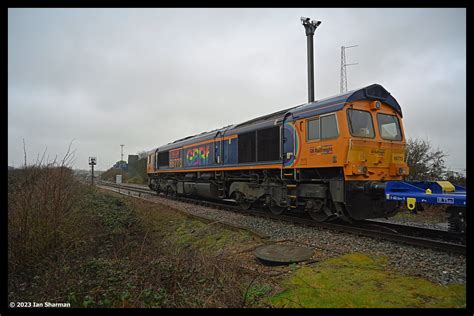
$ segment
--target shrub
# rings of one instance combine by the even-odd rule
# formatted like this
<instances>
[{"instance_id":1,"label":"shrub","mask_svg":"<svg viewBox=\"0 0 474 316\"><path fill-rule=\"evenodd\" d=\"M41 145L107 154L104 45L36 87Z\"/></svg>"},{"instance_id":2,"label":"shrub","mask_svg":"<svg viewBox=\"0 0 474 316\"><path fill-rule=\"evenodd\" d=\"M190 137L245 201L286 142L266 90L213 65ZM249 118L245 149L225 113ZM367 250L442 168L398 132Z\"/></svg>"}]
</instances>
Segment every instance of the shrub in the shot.
<instances>
[{"instance_id":1,"label":"shrub","mask_svg":"<svg viewBox=\"0 0 474 316\"><path fill-rule=\"evenodd\" d=\"M81 239L81 225L82 219L78 210L75 206L80 194L80 185L72 170L68 165L73 155L68 152L62 161L55 161L47 163L37 162L33 165L26 166L26 153L25 157L25 165L20 169L9 170L8 177L8 244L9 272L26 274L27 270L41 265L44 260L55 260L68 248L73 247L75 242Z\"/></svg>"}]
</instances>

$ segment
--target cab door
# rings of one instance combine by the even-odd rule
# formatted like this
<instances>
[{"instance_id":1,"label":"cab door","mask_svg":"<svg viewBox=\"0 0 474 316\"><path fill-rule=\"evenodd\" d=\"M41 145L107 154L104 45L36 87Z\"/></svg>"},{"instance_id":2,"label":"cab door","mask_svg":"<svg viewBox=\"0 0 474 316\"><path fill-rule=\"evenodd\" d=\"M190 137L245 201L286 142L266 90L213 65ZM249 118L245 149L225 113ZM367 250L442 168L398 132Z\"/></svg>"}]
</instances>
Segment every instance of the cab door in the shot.
<instances>
[{"instance_id":1,"label":"cab door","mask_svg":"<svg viewBox=\"0 0 474 316\"><path fill-rule=\"evenodd\" d=\"M158 156L158 148L155 152L154 159L154 166L155 170L158 170L159 169Z\"/></svg>"},{"instance_id":2,"label":"cab door","mask_svg":"<svg viewBox=\"0 0 474 316\"><path fill-rule=\"evenodd\" d=\"M220 131L218 131L215 136L214 139L214 163L217 164L222 164L222 154L223 150L222 149L223 145L222 136L222 132Z\"/></svg>"},{"instance_id":3,"label":"cab door","mask_svg":"<svg viewBox=\"0 0 474 316\"><path fill-rule=\"evenodd\" d=\"M281 149L282 155L282 161L283 167L291 167L296 159L295 154L295 130L293 122L288 122L288 119L291 113L287 113L284 117L282 123L281 133L282 151Z\"/></svg>"}]
</instances>

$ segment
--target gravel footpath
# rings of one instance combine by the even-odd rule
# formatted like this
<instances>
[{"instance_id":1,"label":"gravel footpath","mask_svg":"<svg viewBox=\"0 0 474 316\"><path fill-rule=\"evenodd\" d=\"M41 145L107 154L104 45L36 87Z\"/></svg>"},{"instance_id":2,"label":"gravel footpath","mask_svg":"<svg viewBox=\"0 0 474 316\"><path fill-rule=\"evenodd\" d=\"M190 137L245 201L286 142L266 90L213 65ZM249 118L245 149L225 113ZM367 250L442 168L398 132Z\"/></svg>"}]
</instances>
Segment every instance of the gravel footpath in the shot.
<instances>
[{"instance_id":1,"label":"gravel footpath","mask_svg":"<svg viewBox=\"0 0 474 316\"><path fill-rule=\"evenodd\" d=\"M382 256L388 259L387 265L400 273L423 277L440 284L466 283L466 256L453 254L434 250L406 245L398 243L345 233L314 227L304 227L286 222L246 215L233 212L175 201L155 196L147 196L146 199L184 211L191 214L245 227L262 232L274 241L290 240L314 249L318 260L322 260L327 258L355 252L360 252L372 256Z\"/></svg>"}]
</instances>

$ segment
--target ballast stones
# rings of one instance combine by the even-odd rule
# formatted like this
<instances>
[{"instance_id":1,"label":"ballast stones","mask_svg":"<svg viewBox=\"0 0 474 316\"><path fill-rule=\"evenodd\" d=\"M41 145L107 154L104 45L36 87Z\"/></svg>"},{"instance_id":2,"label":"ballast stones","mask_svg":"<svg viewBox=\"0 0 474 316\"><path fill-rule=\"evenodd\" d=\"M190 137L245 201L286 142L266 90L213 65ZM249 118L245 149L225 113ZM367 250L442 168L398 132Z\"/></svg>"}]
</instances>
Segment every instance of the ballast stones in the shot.
<instances>
[{"instance_id":1,"label":"ballast stones","mask_svg":"<svg viewBox=\"0 0 474 316\"><path fill-rule=\"evenodd\" d=\"M265 245L258 247L255 251L255 256L259 259L265 263L274 264L287 264L299 262L304 261L310 259L313 255L314 251L308 248L290 245L284 245L272 244L270 245Z\"/></svg>"}]
</instances>

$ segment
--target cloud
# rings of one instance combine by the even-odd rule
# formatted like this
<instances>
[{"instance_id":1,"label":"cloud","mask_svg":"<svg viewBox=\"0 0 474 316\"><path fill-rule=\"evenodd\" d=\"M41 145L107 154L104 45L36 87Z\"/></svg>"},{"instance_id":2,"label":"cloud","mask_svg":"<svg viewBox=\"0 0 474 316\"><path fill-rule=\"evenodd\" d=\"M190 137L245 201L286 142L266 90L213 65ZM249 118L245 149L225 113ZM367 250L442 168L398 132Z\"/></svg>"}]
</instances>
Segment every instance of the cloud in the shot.
<instances>
[{"instance_id":1,"label":"cloud","mask_svg":"<svg viewBox=\"0 0 474 316\"><path fill-rule=\"evenodd\" d=\"M23 161L22 138L26 139L31 153L42 152L46 144L50 153L62 153L73 138L77 147L76 168L87 168L87 156L98 156L98 170L107 168L120 158L120 144L124 142L126 154L156 147L182 137L242 121L307 102L306 39L298 17L309 16L323 21L315 36L315 65L316 99L339 94L340 46L360 45L347 51L347 61L360 63L347 69L349 90L377 82L383 84L402 105L407 136L427 136L441 148L450 151L449 165L465 166L466 18L465 9L298 9L9 9L8 46L8 117L9 163L19 164Z\"/></svg>"}]
</instances>

